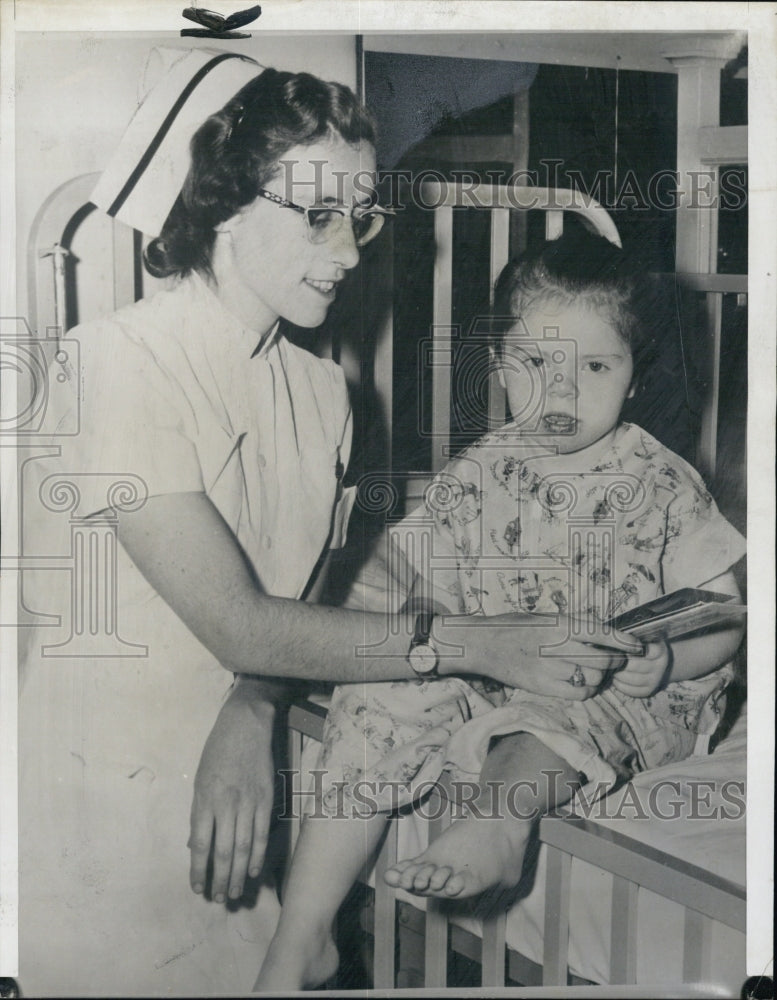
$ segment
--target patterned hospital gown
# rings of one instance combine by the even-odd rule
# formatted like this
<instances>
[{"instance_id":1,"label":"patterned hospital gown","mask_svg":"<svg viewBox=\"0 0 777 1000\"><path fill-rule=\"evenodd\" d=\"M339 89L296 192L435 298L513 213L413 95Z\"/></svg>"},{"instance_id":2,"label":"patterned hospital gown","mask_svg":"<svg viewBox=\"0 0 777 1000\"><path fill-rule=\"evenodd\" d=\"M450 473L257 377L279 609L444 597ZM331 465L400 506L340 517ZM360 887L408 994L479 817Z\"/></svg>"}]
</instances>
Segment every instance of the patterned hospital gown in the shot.
<instances>
[{"instance_id":1,"label":"patterned hospital gown","mask_svg":"<svg viewBox=\"0 0 777 1000\"><path fill-rule=\"evenodd\" d=\"M695 470L636 425L621 424L610 447L591 470L575 473L548 472L549 462L531 454L509 425L481 439L446 467L426 492L426 503L390 532L393 557L367 565L354 589L372 610L398 610L415 574L423 578L423 590L459 613L491 616L509 612L556 613L607 618L685 586L699 586L730 569L745 553L744 539L722 516ZM631 698L606 685L585 702L540 696L485 680L453 678L342 686L336 689L328 718L319 766L327 771L324 804L334 812L360 781L370 782L369 795L386 809L408 802L446 769L463 781L476 779L493 736L519 731L530 732L587 777L597 794L639 771L704 751L718 724L733 667L727 664L698 679L669 683L648 699ZM385 583L385 565L405 566L405 577Z\"/></svg>"}]
</instances>

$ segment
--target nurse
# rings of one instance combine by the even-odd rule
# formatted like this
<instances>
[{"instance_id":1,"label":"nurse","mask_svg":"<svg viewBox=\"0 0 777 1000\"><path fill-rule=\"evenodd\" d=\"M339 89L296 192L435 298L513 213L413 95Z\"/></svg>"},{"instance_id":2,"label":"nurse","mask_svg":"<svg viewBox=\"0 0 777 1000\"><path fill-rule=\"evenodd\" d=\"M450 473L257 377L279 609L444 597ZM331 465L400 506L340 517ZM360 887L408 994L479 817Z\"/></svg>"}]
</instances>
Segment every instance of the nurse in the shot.
<instances>
[{"instance_id":1,"label":"nurse","mask_svg":"<svg viewBox=\"0 0 777 1000\"><path fill-rule=\"evenodd\" d=\"M197 995L248 992L277 920L278 900L269 888L242 899L246 874L262 868L274 781L271 739L280 682L294 678L336 682L409 679L419 675L408 646L416 645L425 614L396 616L388 628L386 612L336 609L314 605L328 549L341 545L353 496L342 484L351 442L351 418L344 376L338 366L290 343L278 329L281 318L308 329L319 326L365 244L378 235L387 214L376 205L374 137L371 121L348 88L307 75L278 72L231 53L174 50L154 56L164 72L139 108L93 195L97 206L151 237L144 259L151 274L169 279L164 291L68 334L81 345L80 375L70 383L80 433L60 441L60 454L39 462L41 539L53 523L80 530L88 554L97 537L117 537L114 588L98 600L116 601L109 637L117 647L96 656L79 615L96 613L97 603L76 595L68 573L48 573L30 606L62 616L65 638L58 646L49 629L33 632L25 662L20 705L20 984L26 995ZM584 699L598 686L606 661L587 667L589 686L570 688L571 660L542 658L538 645L564 637L551 628L521 628L522 616L506 615L483 628L465 618L438 621L423 670L486 675L529 690ZM87 586L101 567L85 555ZM66 556L73 536L64 536L54 551ZM191 821L191 870L185 844Z\"/></svg>"}]
</instances>

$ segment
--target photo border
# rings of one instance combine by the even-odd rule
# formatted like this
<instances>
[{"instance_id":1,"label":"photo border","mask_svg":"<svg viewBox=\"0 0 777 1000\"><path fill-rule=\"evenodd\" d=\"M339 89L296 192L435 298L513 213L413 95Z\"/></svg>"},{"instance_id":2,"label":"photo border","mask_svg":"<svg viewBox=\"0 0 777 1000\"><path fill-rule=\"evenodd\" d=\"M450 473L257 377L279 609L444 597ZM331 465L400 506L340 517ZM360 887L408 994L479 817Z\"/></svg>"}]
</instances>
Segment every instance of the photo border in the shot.
<instances>
[{"instance_id":1,"label":"photo border","mask_svg":"<svg viewBox=\"0 0 777 1000\"><path fill-rule=\"evenodd\" d=\"M747 974L772 974L773 801L774 777L774 409L775 331L777 327L777 204L773 168L777 160L777 78L774 53L777 49L777 4L613 3L434 2L362 0L263 1L261 19L247 29L255 34L407 32L407 24L415 25L411 34L434 32L530 31L741 30L749 35L749 257L750 263L748 453L749 620L748 777L752 792L748 799L747 882L748 897ZM2 129L0 203L3 233L0 249L0 316L19 316L16 300L16 236L14 220L14 124L13 108L15 33L25 31L173 32L176 39L182 24L180 3L115 2L105 5L39 0L0 0L0 125ZM15 744L16 638L11 628L0 629L1 672L0 677L0 779L2 783L2 826L0 830L0 975L15 975L16 748ZM15 524L15 463L4 461L2 473L3 515L6 526ZM2 581L2 605L14 607L13 574ZM245 3L219 2L212 5L225 15L246 7Z\"/></svg>"}]
</instances>

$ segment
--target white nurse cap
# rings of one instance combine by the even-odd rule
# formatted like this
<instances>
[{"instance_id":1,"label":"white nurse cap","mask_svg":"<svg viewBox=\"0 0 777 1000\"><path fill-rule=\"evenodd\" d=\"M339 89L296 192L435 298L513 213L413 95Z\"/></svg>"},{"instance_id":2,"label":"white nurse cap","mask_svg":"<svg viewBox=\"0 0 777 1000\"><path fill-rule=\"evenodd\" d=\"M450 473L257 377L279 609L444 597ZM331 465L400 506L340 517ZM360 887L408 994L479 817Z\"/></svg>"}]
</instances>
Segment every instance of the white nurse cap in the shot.
<instances>
[{"instance_id":1,"label":"white nurse cap","mask_svg":"<svg viewBox=\"0 0 777 1000\"><path fill-rule=\"evenodd\" d=\"M234 53L200 49L155 48L149 57L144 75L146 93L92 194L92 202L111 216L152 237L158 236L185 180L190 164L190 141L197 129L211 115L218 111L265 68L254 60ZM149 91L147 84L150 76L159 74L163 74Z\"/></svg>"}]
</instances>

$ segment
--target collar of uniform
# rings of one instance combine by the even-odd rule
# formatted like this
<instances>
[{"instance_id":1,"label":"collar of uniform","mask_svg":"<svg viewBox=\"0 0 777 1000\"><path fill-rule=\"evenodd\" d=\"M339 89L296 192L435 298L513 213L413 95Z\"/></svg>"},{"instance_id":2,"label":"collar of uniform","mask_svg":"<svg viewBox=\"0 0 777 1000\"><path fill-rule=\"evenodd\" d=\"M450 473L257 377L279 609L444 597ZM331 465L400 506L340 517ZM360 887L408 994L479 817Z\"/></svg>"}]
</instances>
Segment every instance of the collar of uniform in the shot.
<instances>
[{"instance_id":1,"label":"collar of uniform","mask_svg":"<svg viewBox=\"0 0 777 1000\"><path fill-rule=\"evenodd\" d=\"M280 320L278 320L266 335L259 342L257 332L247 327L232 313L227 309L199 273L193 271L184 281L190 280L193 292L197 297L207 315L212 316L214 328L218 330L218 337L221 342L227 339L232 340L239 351L249 358L264 358L279 338Z\"/></svg>"},{"instance_id":2,"label":"collar of uniform","mask_svg":"<svg viewBox=\"0 0 777 1000\"><path fill-rule=\"evenodd\" d=\"M264 358L270 350L275 344L279 338L280 320L278 320L269 332L254 348L251 354L251 358ZM255 339L256 335L255 331L248 331Z\"/></svg>"}]
</instances>

